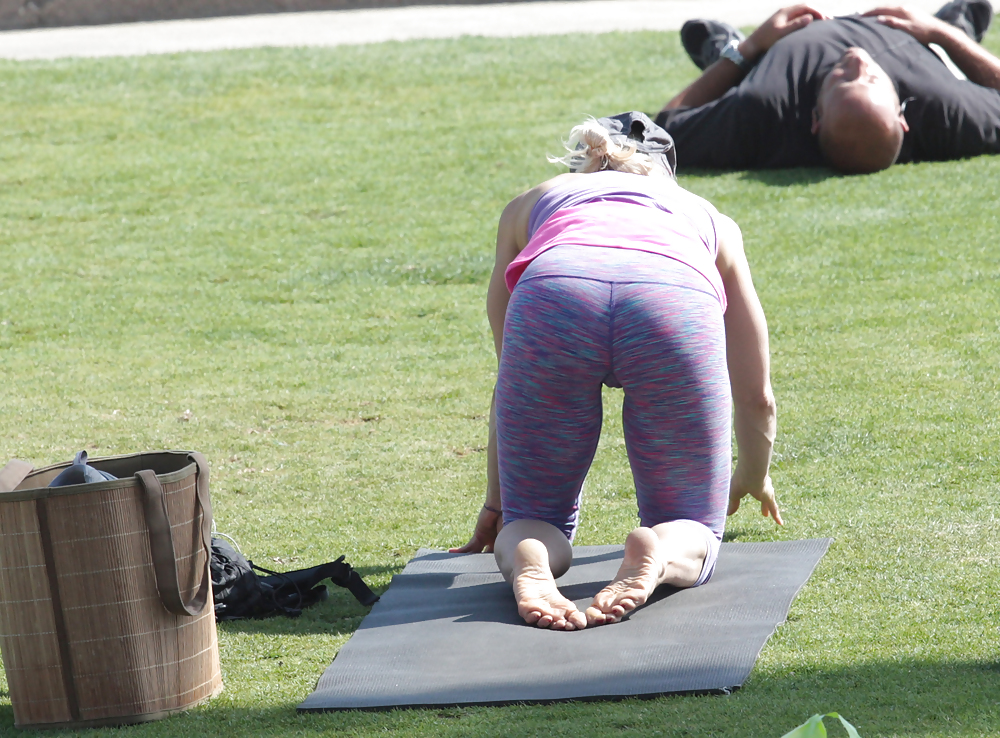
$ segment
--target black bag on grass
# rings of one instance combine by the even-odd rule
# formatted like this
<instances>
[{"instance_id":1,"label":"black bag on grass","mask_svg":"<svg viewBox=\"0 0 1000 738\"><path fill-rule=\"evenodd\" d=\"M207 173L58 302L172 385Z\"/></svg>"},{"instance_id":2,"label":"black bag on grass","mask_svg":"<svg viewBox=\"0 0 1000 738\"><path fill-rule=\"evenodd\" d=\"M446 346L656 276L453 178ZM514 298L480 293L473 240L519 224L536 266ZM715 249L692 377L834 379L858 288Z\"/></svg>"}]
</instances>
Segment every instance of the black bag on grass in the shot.
<instances>
[{"instance_id":1,"label":"black bag on grass","mask_svg":"<svg viewBox=\"0 0 1000 738\"><path fill-rule=\"evenodd\" d=\"M256 565L241 554L226 540L213 536L210 567L213 585L216 620L259 619L280 615L296 617L306 608L328 597L327 588L319 583L328 578L336 585L347 588L362 605L370 606L380 599L370 589L342 556L335 561L311 568L282 573L272 571ZM264 577L257 576L258 571L269 575Z\"/></svg>"}]
</instances>

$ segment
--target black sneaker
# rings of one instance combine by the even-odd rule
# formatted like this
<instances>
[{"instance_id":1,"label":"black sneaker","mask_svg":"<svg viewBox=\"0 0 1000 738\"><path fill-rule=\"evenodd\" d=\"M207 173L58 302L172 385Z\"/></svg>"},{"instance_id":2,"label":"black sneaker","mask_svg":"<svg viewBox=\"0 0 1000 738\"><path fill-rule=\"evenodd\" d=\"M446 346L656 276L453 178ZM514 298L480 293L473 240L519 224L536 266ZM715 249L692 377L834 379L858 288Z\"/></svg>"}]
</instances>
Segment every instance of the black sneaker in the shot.
<instances>
[{"instance_id":1,"label":"black sneaker","mask_svg":"<svg viewBox=\"0 0 1000 738\"><path fill-rule=\"evenodd\" d=\"M745 36L737 29L723 22L707 20L688 20L683 26L680 32L681 43L691 59L699 69L703 70L718 60L722 49L733 39L739 42L745 41Z\"/></svg>"},{"instance_id":2,"label":"black sneaker","mask_svg":"<svg viewBox=\"0 0 1000 738\"><path fill-rule=\"evenodd\" d=\"M962 30L977 42L981 42L990 25L993 15L993 9L989 0L953 0L945 5L935 13L936 17Z\"/></svg>"}]
</instances>

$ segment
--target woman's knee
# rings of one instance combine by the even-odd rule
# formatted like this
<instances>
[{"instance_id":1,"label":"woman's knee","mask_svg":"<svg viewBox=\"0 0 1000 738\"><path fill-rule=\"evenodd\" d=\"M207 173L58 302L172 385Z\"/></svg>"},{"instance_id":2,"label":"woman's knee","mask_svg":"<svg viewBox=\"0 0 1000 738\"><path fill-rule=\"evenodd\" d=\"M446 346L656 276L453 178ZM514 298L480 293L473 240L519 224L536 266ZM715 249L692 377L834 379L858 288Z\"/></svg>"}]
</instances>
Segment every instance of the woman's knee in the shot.
<instances>
[{"instance_id":1,"label":"woman's knee","mask_svg":"<svg viewBox=\"0 0 1000 738\"><path fill-rule=\"evenodd\" d=\"M547 552L549 567L554 578L558 578L568 571L572 563L572 546L565 534L557 527L541 520L521 519L505 524L498 536L494 547L495 557L499 569L507 582L511 581L516 562L517 548L523 541L534 540L540 542Z\"/></svg>"},{"instance_id":2,"label":"woman's knee","mask_svg":"<svg viewBox=\"0 0 1000 738\"><path fill-rule=\"evenodd\" d=\"M668 582L676 586L690 587L704 584L711 577L717 560L720 543L719 537L707 526L697 521L688 519L680 519L654 525L652 529L657 533L664 558L674 563L677 580Z\"/></svg>"}]
</instances>

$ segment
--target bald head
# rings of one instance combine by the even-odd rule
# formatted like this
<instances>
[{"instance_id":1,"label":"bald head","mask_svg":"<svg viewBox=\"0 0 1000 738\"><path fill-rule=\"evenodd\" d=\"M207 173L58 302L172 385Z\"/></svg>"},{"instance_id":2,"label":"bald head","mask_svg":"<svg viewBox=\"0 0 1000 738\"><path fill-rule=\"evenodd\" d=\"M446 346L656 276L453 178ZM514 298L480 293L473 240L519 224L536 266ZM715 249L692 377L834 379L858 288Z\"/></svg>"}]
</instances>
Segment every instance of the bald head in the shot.
<instances>
[{"instance_id":1,"label":"bald head","mask_svg":"<svg viewBox=\"0 0 1000 738\"><path fill-rule=\"evenodd\" d=\"M862 49L849 48L828 74L821 86L814 115L812 131L817 135L822 153L832 167L846 173L868 173L882 170L894 163L901 148L904 134L908 129L894 85L882 68Z\"/></svg>"}]
</instances>

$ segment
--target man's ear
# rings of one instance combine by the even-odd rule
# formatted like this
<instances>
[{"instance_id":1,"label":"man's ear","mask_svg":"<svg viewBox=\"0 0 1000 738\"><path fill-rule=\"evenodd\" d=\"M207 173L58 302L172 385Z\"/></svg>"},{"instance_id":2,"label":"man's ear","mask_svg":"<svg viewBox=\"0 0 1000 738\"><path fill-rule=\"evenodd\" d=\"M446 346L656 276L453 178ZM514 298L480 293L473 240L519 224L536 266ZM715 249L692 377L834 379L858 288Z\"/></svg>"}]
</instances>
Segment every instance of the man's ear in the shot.
<instances>
[{"instance_id":1,"label":"man's ear","mask_svg":"<svg viewBox=\"0 0 1000 738\"><path fill-rule=\"evenodd\" d=\"M898 117L899 123L904 133L909 131L908 124L902 112L901 111ZM814 113L814 122L815 120L815 111ZM815 122L814 125L815 128Z\"/></svg>"},{"instance_id":2,"label":"man's ear","mask_svg":"<svg viewBox=\"0 0 1000 738\"><path fill-rule=\"evenodd\" d=\"M820 129L820 121L818 109L818 106L812 109L812 119L811 132L813 135L817 135ZM904 125L905 127L905 120Z\"/></svg>"}]
</instances>

